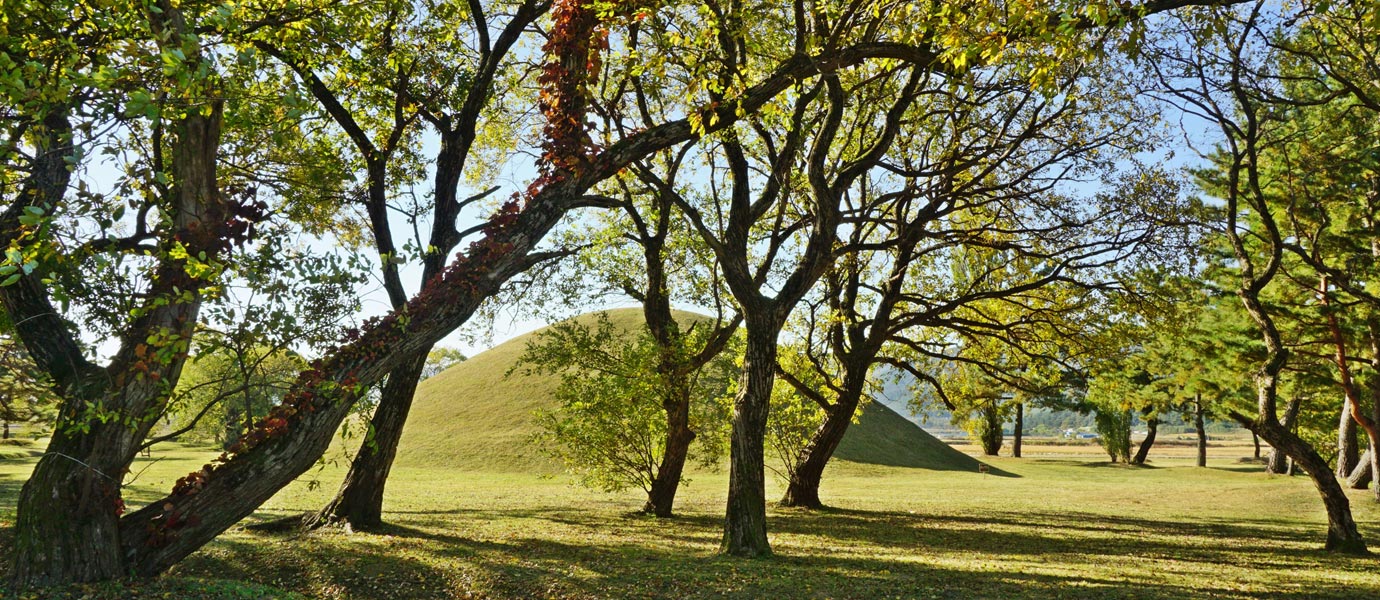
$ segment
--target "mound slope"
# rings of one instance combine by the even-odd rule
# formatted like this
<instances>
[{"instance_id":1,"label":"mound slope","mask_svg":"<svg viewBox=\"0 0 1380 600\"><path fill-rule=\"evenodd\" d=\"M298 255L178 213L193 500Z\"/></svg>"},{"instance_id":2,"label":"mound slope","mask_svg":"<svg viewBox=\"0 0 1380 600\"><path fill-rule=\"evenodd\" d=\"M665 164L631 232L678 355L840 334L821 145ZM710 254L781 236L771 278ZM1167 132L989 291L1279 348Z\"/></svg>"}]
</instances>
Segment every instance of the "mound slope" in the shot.
<instances>
[{"instance_id":1,"label":"mound slope","mask_svg":"<svg viewBox=\"0 0 1380 600\"><path fill-rule=\"evenodd\" d=\"M528 441L537 429L532 418L533 411L555 407L553 392L559 380L555 377L525 375L517 372L504 377L539 330L507 341L420 383L399 448L398 464L413 467L433 467L472 471L557 473L562 468ZM864 410L858 423L850 427L836 454L838 459L864 463L942 470L976 470L977 461L943 443L881 403L872 402ZM637 308L606 311L614 325L629 330L642 326L641 313ZM593 323L592 313L575 319ZM695 318L691 313L680 313L677 318Z\"/></svg>"}]
</instances>

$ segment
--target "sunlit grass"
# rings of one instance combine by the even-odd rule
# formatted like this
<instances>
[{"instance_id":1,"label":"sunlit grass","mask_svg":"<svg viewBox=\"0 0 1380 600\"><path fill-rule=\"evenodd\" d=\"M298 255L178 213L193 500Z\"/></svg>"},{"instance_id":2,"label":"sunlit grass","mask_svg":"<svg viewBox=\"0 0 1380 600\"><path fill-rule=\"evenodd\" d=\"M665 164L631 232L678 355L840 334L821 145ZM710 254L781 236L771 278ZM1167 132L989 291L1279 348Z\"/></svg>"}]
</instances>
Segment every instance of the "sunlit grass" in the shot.
<instances>
[{"instance_id":1,"label":"sunlit grass","mask_svg":"<svg viewBox=\"0 0 1380 600\"><path fill-rule=\"evenodd\" d=\"M462 472L439 468L399 468L389 482L385 531L374 534L328 531L299 535L232 530L176 568L175 575L236 579L270 585L320 598L571 597L1007 598L1374 597L1380 594L1380 560L1329 555L1319 550L1325 525L1320 502L1308 479L1266 476L1226 455L1199 470L1186 458L1162 458L1151 468L1130 468L1082 459L995 459L994 467L1012 476L843 464L830 470L822 496L834 509L818 512L774 508L769 512L774 558L748 561L717 557L726 477L719 473L695 473L679 499L677 519L659 520L634 514L642 500L637 493L602 494L571 487L566 481L532 475ZM319 507L335 489L344 468L331 465L284 490L250 520L258 522ZM147 499L209 455L187 447L155 450L153 465L134 483L131 497ZM11 520L18 483L33 460L0 462L0 519ZM1351 498L1363 531L1380 548L1380 508L1359 490ZM772 481L768 495L774 499L782 490Z\"/></svg>"}]
</instances>

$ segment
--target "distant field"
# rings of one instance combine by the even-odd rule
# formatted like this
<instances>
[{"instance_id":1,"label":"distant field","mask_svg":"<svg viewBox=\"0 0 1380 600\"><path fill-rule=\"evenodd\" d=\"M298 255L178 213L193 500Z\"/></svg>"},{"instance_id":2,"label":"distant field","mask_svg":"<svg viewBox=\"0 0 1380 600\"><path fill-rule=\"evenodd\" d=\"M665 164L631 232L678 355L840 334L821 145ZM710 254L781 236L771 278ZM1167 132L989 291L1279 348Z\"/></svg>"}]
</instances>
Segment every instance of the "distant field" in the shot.
<instances>
[{"instance_id":1,"label":"distant field","mask_svg":"<svg viewBox=\"0 0 1380 600\"><path fill-rule=\"evenodd\" d=\"M564 479L517 473L477 473L435 468L396 468L385 509L392 526L381 534L345 533L273 534L234 529L179 566L174 575L242 580L294 591L313 598L1042 598L1380 598L1380 572L1376 559L1336 557L1319 551L1324 523L1319 499L1306 478L1267 477L1225 452L1213 455L1210 469L1193 468L1188 460L1163 456L1150 468L1113 467L1102 461L1065 458L993 459L993 465L1013 476L847 464L830 468L822 495L836 509L820 513L772 508L770 514L775 558L749 561L716 557L726 479L721 473L695 473L678 504L681 517L661 521L633 514L642 501L637 492L604 495L569 486ZM146 501L212 453L171 445L138 462L131 501ZM327 466L285 489L249 521L257 522L319 507L339 482L344 465ZM0 527L10 527L17 490L34 459L0 460ZM1380 506L1357 491L1352 502L1364 533L1380 548ZM781 487L773 480L769 494L776 498Z\"/></svg>"},{"instance_id":2,"label":"distant field","mask_svg":"<svg viewBox=\"0 0 1380 600\"><path fill-rule=\"evenodd\" d=\"M1022 445L1022 455L1026 458L1049 457L1078 457L1101 460L1106 460L1106 452L1094 441L1073 441L1060 438L1026 438ZM1196 436L1175 434L1158 438L1150 452L1148 461L1152 464L1162 459L1173 458L1197 458ZM1249 437L1234 437L1209 439L1208 454L1210 460L1225 460L1232 461L1253 457L1254 447ZM981 456L981 447L967 440L946 440L954 448L971 455ZM1000 456L1010 456L1013 449L1009 437L1000 450ZM1269 452L1269 446L1262 444L1262 456ZM1132 453L1136 450L1140 441L1133 440Z\"/></svg>"}]
</instances>

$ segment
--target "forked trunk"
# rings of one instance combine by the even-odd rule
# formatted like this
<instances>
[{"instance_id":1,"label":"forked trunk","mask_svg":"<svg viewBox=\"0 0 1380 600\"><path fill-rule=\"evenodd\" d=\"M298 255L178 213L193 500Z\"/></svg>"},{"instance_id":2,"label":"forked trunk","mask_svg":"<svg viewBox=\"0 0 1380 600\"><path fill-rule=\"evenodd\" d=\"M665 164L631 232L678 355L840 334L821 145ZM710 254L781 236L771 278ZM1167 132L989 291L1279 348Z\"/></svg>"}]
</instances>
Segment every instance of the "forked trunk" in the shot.
<instances>
[{"instance_id":1,"label":"forked trunk","mask_svg":"<svg viewBox=\"0 0 1380 600\"><path fill-rule=\"evenodd\" d=\"M1157 430L1159 423L1158 418L1151 418L1147 420L1147 435L1140 445L1137 452L1131 461L1131 464L1140 465L1144 465L1148 457L1148 453L1156 440L1157 434Z\"/></svg>"},{"instance_id":2,"label":"forked trunk","mask_svg":"<svg viewBox=\"0 0 1380 600\"><path fill-rule=\"evenodd\" d=\"M306 523L307 528L348 524L352 529L363 530L375 529L382 525L382 507L386 483L399 445L403 428L429 352L423 351L406 360L390 372L371 421L367 438L356 455L340 489L334 499Z\"/></svg>"},{"instance_id":3,"label":"forked trunk","mask_svg":"<svg viewBox=\"0 0 1380 600\"><path fill-rule=\"evenodd\" d=\"M764 458L764 441L770 398L774 381L777 348L775 340L780 328L759 318L748 320L748 340L734 410L730 449L730 477L722 552L735 556L757 557L770 555L771 551L766 532Z\"/></svg>"}]
</instances>

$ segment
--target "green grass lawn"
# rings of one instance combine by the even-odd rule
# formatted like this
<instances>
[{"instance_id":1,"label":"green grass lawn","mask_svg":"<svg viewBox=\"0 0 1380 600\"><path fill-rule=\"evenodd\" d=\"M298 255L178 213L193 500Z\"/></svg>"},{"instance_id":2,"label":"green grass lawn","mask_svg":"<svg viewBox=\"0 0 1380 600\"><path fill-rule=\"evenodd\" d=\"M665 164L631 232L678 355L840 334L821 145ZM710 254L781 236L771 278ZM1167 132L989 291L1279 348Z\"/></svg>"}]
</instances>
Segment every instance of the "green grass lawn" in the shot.
<instances>
[{"instance_id":1,"label":"green grass lawn","mask_svg":"<svg viewBox=\"0 0 1380 600\"><path fill-rule=\"evenodd\" d=\"M239 580L320 598L888 598L1183 598L1187 597L1364 598L1380 596L1380 559L1337 557L1320 551L1324 523L1320 502L1307 478L1269 477L1225 458L1202 470L1181 459L1164 459L1151 468L1128 468L1080 459L996 459L993 466L1011 476L845 464L830 469L822 496L836 508L822 513L771 508L771 539L777 556L760 561L717 557L726 477L719 473L696 473L678 501L679 518L660 520L633 514L643 501L637 493L603 494L572 487L562 478L411 467L395 469L385 510L391 527L377 534L332 531L303 534L232 530L176 568L177 577ZM130 504L148 500L211 453L190 447L168 446L136 465ZM316 470L283 491L249 521L258 522L319 507L338 483L344 464ZM19 487L34 459L0 460L0 521L8 529ZM1354 492L1353 507L1365 533L1380 550L1380 508L1362 492ZM152 597L189 597L167 592ZM781 493L774 481L768 495Z\"/></svg>"}]
</instances>

